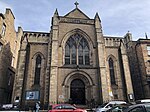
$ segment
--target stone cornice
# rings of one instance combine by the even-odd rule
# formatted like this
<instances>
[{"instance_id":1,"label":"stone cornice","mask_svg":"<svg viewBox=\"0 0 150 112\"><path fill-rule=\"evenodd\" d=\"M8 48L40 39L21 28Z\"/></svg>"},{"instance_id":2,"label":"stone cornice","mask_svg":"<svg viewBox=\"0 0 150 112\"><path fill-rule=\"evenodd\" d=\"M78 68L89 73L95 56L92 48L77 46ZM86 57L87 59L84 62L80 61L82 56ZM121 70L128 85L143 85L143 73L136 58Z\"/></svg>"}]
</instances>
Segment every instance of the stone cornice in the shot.
<instances>
[{"instance_id":1,"label":"stone cornice","mask_svg":"<svg viewBox=\"0 0 150 112\"><path fill-rule=\"evenodd\" d=\"M68 23L81 24L85 24L94 25L94 20L92 19L86 19L76 18L72 18L60 17L60 21L58 22L63 23Z\"/></svg>"},{"instance_id":2,"label":"stone cornice","mask_svg":"<svg viewBox=\"0 0 150 112\"><path fill-rule=\"evenodd\" d=\"M118 50L119 46L105 46L105 48L117 49L115 48L117 48Z\"/></svg>"},{"instance_id":3,"label":"stone cornice","mask_svg":"<svg viewBox=\"0 0 150 112\"><path fill-rule=\"evenodd\" d=\"M29 42L29 44L36 45L44 45L44 44L48 45L48 43L44 42Z\"/></svg>"},{"instance_id":4,"label":"stone cornice","mask_svg":"<svg viewBox=\"0 0 150 112\"><path fill-rule=\"evenodd\" d=\"M99 69L96 67L94 67L90 65L78 65L78 69ZM57 68L68 69L77 69L77 65L64 65Z\"/></svg>"},{"instance_id":5,"label":"stone cornice","mask_svg":"<svg viewBox=\"0 0 150 112\"><path fill-rule=\"evenodd\" d=\"M139 39L137 42L137 43L146 44L150 44L150 39Z\"/></svg>"},{"instance_id":6,"label":"stone cornice","mask_svg":"<svg viewBox=\"0 0 150 112\"><path fill-rule=\"evenodd\" d=\"M30 35L35 36L48 36L49 38L50 34L51 33L39 32L34 32L24 31L23 34L25 35L27 35L30 36L28 35L32 36Z\"/></svg>"}]
</instances>

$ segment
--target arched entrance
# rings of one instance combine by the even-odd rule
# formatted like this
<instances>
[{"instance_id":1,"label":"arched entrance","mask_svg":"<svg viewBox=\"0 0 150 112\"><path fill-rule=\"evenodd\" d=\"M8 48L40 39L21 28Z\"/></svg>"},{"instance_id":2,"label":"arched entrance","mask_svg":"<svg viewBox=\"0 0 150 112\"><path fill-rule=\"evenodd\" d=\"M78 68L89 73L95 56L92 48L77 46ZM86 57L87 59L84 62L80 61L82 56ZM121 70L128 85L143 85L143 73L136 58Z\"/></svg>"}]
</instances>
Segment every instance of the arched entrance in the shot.
<instances>
[{"instance_id":1,"label":"arched entrance","mask_svg":"<svg viewBox=\"0 0 150 112\"><path fill-rule=\"evenodd\" d=\"M70 89L70 98L72 99L72 103L75 104L85 104L85 85L83 81L79 79L75 79L71 82Z\"/></svg>"}]
</instances>

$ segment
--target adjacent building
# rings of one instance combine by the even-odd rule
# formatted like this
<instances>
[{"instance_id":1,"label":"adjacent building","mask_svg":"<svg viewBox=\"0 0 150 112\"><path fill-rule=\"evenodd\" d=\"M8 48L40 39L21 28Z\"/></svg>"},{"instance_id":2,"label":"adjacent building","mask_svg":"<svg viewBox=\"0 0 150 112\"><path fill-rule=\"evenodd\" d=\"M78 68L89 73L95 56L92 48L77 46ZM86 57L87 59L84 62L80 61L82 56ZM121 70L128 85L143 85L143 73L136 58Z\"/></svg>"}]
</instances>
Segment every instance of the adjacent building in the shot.
<instances>
[{"instance_id":1,"label":"adjacent building","mask_svg":"<svg viewBox=\"0 0 150 112\"><path fill-rule=\"evenodd\" d=\"M150 62L150 39L148 39L147 34L145 39L143 38L139 39L136 41L132 41L127 44L129 61L130 65L130 70L132 75L130 76L132 76L133 88L135 95L135 99L137 99L150 98L150 64L149 66Z\"/></svg>"},{"instance_id":2,"label":"adjacent building","mask_svg":"<svg viewBox=\"0 0 150 112\"><path fill-rule=\"evenodd\" d=\"M13 83L15 74L15 70L17 65L18 52L19 46L19 41L17 37L14 25L14 22L15 18L11 10L7 8L5 14L0 13L0 104L3 103L10 103L11 101L13 87Z\"/></svg>"}]
</instances>

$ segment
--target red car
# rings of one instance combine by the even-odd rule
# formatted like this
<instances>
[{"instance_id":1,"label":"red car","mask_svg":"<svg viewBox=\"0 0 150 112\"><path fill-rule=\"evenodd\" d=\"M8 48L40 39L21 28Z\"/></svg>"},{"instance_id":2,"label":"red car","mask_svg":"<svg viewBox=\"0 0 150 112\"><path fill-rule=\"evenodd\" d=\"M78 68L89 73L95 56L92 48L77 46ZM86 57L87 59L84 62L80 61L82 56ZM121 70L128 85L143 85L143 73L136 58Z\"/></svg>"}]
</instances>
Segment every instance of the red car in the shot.
<instances>
[{"instance_id":1,"label":"red car","mask_svg":"<svg viewBox=\"0 0 150 112\"><path fill-rule=\"evenodd\" d=\"M51 105L51 110L47 111L50 112L88 112L84 109L80 109L75 107L75 106L68 104L57 104L55 105Z\"/></svg>"}]
</instances>

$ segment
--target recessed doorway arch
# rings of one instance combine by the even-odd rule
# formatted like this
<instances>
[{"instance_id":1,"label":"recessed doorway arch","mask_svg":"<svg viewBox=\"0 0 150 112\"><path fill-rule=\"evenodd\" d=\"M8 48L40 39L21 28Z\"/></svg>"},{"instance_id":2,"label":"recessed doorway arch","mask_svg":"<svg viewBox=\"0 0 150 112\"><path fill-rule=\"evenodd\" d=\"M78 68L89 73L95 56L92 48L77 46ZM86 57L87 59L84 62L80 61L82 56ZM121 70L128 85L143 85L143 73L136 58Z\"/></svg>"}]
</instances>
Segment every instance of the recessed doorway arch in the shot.
<instances>
[{"instance_id":1,"label":"recessed doorway arch","mask_svg":"<svg viewBox=\"0 0 150 112\"><path fill-rule=\"evenodd\" d=\"M85 104L85 86L84 82L80 79L76 79L72 80L70 87L70 97L72 101L73 104Z\"/></svg>"},{"instance_id":2,"label":"recessed doorway arch","mask_svg":"<svg viewBox=\"0 0 150 112\"><path fill-rule=\"evenodd\" d=\"M93 98L93 93L94 85L92 79L87 73L80 71L77 71L73 72L67 75L64 80L63 84L65 95L66 100L69 101L69 99L73 100L73 103L78 104L83 104L83 105L87 103L87 101ZM82 94L83 98L80 97L75 94L75 92L78 92L81 96ZM73 97L77 97L78 98L78 102L76 99L75 101ZM80 90L80 94L79 92Z\"/></svg>"}]
</instances>

